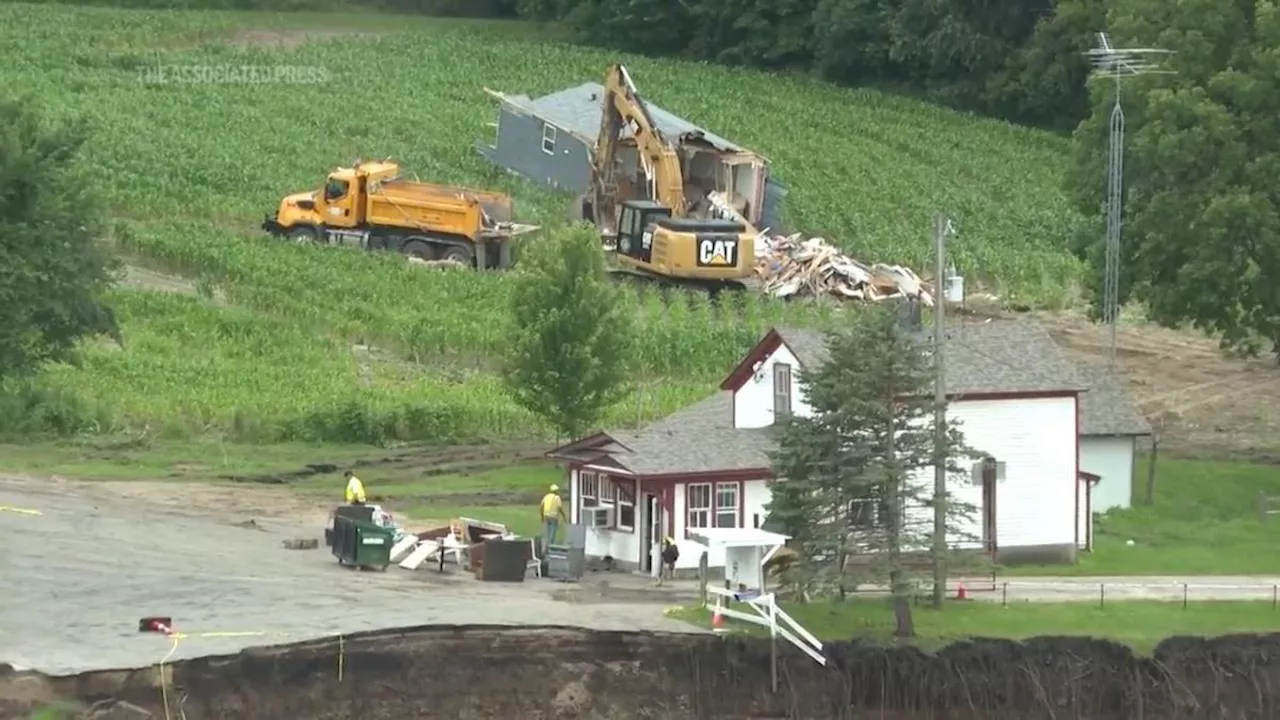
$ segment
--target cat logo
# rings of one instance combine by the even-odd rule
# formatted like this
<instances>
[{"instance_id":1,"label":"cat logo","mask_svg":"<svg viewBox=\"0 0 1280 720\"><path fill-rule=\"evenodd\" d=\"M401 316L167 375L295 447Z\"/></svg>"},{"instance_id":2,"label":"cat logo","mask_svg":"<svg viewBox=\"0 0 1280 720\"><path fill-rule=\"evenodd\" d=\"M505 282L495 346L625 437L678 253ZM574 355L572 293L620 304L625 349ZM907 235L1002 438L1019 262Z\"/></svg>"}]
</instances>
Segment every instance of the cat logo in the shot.
<instances>
[{"instance_id":1,"label":"cat logo","mask_svg":"<svg viewBox=\"0 0 1280 720\"><path fill-rule=\"evenodd\" d=\"M738 239L734 237L722 237L707 237L698 239L698 245L697 266L702 267L732 267L737 265Z\"/></svg>"}]
</instances>

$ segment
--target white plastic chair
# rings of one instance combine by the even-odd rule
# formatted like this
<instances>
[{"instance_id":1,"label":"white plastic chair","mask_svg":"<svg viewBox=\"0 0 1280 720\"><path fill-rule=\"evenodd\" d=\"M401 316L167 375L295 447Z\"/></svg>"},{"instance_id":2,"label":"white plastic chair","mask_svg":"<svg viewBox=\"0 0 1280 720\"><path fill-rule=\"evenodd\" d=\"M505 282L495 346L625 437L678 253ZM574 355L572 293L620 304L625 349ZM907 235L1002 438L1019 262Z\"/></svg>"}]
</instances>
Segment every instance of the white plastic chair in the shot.
<instances>
[{"instance_id":1,"label":"white plastic chair","mask_svg":"<svg viewBox=\"0 0 1280 720\"><path fill-rule=\"evenodd\" d=\"M530 568L533 570L536 578L541 578L541 567L542 561L537 555L536 540L531 538L530 540L531 558L527 563L526 568L526 574Z\"/></svg>"}]
</instances>

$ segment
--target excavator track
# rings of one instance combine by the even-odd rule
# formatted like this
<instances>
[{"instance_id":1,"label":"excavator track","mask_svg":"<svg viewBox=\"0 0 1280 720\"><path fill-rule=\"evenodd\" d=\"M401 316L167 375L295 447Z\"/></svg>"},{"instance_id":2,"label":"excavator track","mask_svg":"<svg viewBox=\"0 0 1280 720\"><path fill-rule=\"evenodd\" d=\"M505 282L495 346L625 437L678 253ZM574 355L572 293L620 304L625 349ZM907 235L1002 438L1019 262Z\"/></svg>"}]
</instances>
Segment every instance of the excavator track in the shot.
<instances>
[{"instance_id":1,"label":"excavator track","mask_svg":"<svg viewBox=\"0 0 1280 720\"><path fill-rule=\"evenodd\" d=\"M617 282L630 284L636 287L651 287L666 291L677 290L706 293L714 299L723 293L734 293L745 292L750 289L746 282L731 280L712 280L685 278L674 278L627 267L610 267L608 271L612 279Z\"/></svg>"}]
</instances>

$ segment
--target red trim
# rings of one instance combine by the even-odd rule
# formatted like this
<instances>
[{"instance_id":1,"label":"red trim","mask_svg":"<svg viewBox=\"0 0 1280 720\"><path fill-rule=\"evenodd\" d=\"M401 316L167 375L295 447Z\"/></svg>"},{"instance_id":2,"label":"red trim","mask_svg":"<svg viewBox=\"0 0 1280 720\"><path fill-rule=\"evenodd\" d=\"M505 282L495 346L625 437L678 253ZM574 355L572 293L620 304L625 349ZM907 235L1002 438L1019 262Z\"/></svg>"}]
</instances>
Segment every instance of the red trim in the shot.
<instances>
[{"instance_id":1,"label":"red trim","mask_svg":"<svg viewBox=\"0 0 1280 720\"><path fill-rule=\"evenodd\" d=\"M754 365L758 362L762 362L785 343L775 329L771 329L764 337L731 372L721 384L720 389L724 390L737 391L752 377Z\"/></svg>"},{"instance_id":2,"label":"red trim","mask_svg":"<svg viewBox=\"0 0 1280 720\"><path fill-rule=\"evenodd\" d=\"M646 475L636 476L647 482L672 483L693 482L691 483L737 481L771 479L773 475L770 468L750 468L746 469L701 472L695 473L677 473Z\"/></svg>"}]
</instances>

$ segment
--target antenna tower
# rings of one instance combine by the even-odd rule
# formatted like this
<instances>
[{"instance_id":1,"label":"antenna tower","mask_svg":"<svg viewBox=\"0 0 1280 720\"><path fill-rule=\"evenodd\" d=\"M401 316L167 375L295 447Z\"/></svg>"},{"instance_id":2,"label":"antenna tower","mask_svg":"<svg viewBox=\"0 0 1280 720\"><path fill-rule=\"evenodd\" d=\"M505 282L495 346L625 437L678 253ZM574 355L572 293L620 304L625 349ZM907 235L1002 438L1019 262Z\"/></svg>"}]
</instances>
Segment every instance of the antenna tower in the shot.
<instances>
[{"instance_id":1,"label":"antenna tower","mask_svg":"<svg viewBox=\"0 0 1280 720\"><path fill-rule=\"evenodd\" d=\"M1139 75L1156 74L1172 74L1172 71L1161 70L1155 60L1172 51L1155 48L1114 48L1106 32L1097 32L1096 36L1097 46L1086 52L1095 69L1095 77L1112 78L1115 87L1114 102L1110 117L1108 149L1106 215L1107 221L1102 311L1109 335L1106 358L1110 368L1115 366L1119 307L1119 275L1123 193L1123 167L1125 119L1121 104L1121 80Z\"/></svg>"}]
</instances>

